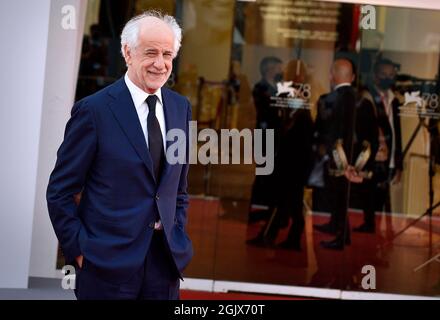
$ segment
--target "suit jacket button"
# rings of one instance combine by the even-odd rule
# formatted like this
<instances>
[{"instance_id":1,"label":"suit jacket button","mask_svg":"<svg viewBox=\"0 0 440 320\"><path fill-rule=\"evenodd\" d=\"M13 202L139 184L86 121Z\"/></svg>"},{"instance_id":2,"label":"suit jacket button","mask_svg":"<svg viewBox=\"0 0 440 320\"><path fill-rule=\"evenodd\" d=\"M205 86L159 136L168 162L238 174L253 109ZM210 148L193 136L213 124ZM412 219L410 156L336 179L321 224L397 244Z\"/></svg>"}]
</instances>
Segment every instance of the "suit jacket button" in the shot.
<instances>
[{"instance_id":1,"label":"suit jacket button","mask_svg":"<svg viewBox=\"0 0 440 320\"><path fill-rule=\"evenodd\" d=\"M159 200L159 196L158 193L155 197L156 200Z\"/></svg>"},{"instance_id":2,"label":"suit jacket button","mask_svg":"<svg viewBox=\"0 0 440 320\"><path fill-rule=\"evenodd\" d=\"M150 222L148 225L149 228L154 229L155 225L155 223L154 222Z\"/></svg>"}]
</instances>

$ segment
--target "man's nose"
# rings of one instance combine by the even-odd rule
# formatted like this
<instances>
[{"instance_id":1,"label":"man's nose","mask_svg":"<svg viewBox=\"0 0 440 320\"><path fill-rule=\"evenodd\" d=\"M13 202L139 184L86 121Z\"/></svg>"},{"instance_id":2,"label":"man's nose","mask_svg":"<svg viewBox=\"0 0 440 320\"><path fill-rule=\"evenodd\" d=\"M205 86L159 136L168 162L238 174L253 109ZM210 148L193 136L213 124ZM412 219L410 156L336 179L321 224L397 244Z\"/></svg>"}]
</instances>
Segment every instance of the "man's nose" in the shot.
<instances>
[{"instance_id":1,"label":"man's nose","mask_svg":"<svg viewBox=\"0 0 440 320\"><path fill-rule=\"evenodd\" d=\"M158 54L155 60L154 61L154 66L158 69L163 69L165 66L164 60L162 54Z\"/></svg>"}]
</instances>

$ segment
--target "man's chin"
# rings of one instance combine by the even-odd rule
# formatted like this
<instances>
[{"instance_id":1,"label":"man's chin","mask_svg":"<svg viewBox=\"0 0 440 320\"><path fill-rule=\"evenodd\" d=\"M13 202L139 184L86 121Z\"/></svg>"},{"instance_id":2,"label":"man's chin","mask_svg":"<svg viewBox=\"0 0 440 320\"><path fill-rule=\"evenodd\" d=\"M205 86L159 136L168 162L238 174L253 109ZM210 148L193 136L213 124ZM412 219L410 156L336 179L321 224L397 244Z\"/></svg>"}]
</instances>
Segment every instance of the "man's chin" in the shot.
<instances>
[{"instance_id":1,"label":"man's chin","mask_svg":"<svg viewBox=\"0 0 440 320\"><path fill-rule=\"evenodd\" d=\"M147 90L149 93L153 93L155 92L165 84L165 82L153 82L149 81L151 82L147 82Z\"/></svg>"},{"instance_id":2,"label":"man's chin","mask_svg":"<svg viewBox=\"0 0 440 320\"><path fill-rule=\"evenodd\" d=\"M162 78L158 79L160 78L152 79L148 79L147 83L149 87L158 89L162 87L166 83L167 79L162 77Z\"/></svg>"}]
</instances>

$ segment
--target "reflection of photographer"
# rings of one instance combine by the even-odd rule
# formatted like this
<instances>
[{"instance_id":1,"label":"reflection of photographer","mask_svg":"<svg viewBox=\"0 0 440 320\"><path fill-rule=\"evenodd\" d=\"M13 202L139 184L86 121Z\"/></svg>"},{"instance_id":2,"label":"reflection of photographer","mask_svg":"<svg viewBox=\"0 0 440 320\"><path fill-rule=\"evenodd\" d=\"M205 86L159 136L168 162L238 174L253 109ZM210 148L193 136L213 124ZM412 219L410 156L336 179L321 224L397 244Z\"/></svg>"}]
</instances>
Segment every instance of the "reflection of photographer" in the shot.
<instances>
[{"instance_id":1,"label":"reflection of photographer","mask_svg":"<svg viewBox=\"0 0 440 320\"><path fill-rule=\"evenodd\" d=\"M393 91L396 75L397 67L391 60L385 59L379 59L374 66L374 75L373 82L362 92L362 96L373 105L378 125L379 143L378 150L375 156L373 173L373 177L371 181L366 182L364 193L364 197L368 198L367 204L364 208L364 223L360 226L354 229L354 231L371 233L375 233L375 210L380 211L384 210L390 213L390 184L395 184L400 183L403 166L401 134L401 127L399 115L399 109L400 103Z\"/></svg>"}]
</instances>

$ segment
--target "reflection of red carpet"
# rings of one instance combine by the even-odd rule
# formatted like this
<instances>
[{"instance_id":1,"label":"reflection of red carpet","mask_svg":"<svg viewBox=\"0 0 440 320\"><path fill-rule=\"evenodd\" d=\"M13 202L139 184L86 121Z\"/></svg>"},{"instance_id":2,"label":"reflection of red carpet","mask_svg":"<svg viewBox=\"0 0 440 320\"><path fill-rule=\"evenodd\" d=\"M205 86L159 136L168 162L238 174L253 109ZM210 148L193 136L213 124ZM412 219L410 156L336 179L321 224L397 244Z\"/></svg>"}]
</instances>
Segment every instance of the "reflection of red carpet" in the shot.
<instances>
[{"instance_id":1,"label":"reflection of red carpet","mask_svg":"<svg viewBox=\"0 0 440 320\"><path fill-rule=\"evenodd\" d=\"M188 219L188 230L194 246L194 257L185 273L185 277L241 282L363 291L361 286L362 276L362 266L372 265L376 268L377 284L376 292L394 293L416 295L440 295L440 263L432 263L416 272L413 270L440 252L440 220L437 216L432 219L433 226L431 243L427 218L416 224L388 245L384 246L394 235L412 221L403 215L376 215L377 232L373 234L352 233L352 244L341 251L334 251L321 248L319 244L320 240L330 240L331 236L314 231L311 225L328 222L328 217L320 215L307 215L305 234L302 239L303 252L250 246L245 243L246 239L256 236L261 226L257 224L248 226L246 222L248 202L195 199L191 198ZM350 226L358 226L362 221L362 214L350 212ZM277 242L284 240L287 235L287 227L278 234Z\"/></svg>"},{"instance_id":2,"label":"reflection of red carpet","mask_svg":"<svg viewBox=\"0 0 440 320\"><path fill-rule=\"evenodd\" d=\"M180 290L180 298L183 300L304 300L304 298L298 298L282 296L268 295L243 294L239 293L215 293L199 291L185 290Z\"/></svg>"}]
</instances>

